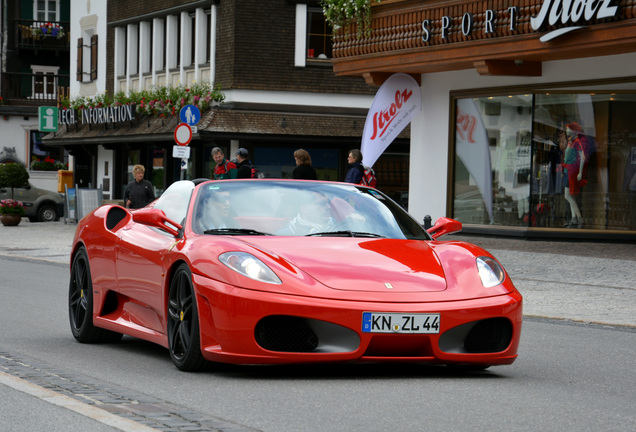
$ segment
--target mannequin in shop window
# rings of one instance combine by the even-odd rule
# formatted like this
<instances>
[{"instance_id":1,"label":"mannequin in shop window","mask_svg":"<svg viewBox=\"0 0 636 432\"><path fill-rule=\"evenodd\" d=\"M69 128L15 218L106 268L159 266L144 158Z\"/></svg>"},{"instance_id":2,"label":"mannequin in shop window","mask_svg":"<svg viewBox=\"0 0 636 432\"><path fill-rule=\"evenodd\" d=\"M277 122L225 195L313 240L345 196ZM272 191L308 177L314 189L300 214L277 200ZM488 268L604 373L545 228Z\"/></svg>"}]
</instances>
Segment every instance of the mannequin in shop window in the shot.
<instances>
[{"instance_id":1,"label":"mannequin in shop window","mask_svg":"<svg viewBox=\"0 0 636 432\"><path fill-rule=\"evenodd\" d=\"M585 177L585 168L586 158L585 153L586 145L586 138L580 125L574 121L566 125L567 145L564 152L564 172L567 178L567 182L565 186L564 193L565 199L570 205L572 220L565 226L572 228L581 228L583 224L583 220L581 212L575 198L581 192L581 188L587 184Z\"/></svg>"}]
</instances>

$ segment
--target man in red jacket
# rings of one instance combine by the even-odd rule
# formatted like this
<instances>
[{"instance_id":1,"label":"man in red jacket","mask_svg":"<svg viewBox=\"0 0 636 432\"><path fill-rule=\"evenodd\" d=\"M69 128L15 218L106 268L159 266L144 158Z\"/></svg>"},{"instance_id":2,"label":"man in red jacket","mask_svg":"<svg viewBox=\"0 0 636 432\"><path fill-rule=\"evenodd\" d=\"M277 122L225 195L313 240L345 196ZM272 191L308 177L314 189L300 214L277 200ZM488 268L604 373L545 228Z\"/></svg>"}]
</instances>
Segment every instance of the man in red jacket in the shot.
<instances>
[{"instance_id":1,"label":"man in red jacket","mask_svg":"<svg viewBox=\"0 0 636 432\"><path fill-rule=\"evenodd\" d=\"M237 178L238 171L236 166L233 162L225 160L224 153L219 147L214 147L211 152L213 158L217 165L215 167L213 173L213 179L217 180L228 179L233 179Z\"/></svg>"}]
</instances>

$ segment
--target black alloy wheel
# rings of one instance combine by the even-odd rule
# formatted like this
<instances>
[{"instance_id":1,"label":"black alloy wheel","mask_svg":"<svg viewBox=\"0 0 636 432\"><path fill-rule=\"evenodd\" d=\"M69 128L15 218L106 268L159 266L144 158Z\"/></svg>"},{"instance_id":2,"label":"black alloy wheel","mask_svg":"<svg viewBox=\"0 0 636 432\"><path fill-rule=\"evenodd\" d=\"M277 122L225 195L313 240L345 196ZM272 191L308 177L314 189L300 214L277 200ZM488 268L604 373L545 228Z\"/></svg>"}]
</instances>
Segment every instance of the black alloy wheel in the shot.
<instances>
[{"instance_id":1,"label":"black alloy wheel","mask_svg":"<svg viewBox=\"0 0 636 432\"><path fill-rule=\"evenodd\" d=\"M167 317L168 344L171 358L176 367L183 371L193 371L200 370L207 363L201 353L198 315L195 292L193 288L191 272L186 264L181 264L176 270L170 284Z\"/></svg>"},{"instance_id":2,"label":"black alloy wheel","mask_svg":"<svg viewBox=\"0 0 636 432\"><path fill-rule=\"evenodd\" d=\"M76 254L72 262L68 301L69 309L69 316L71 331L76 340L82 343L116 342L121 339L122 334L99 328L94 326L92 317L93 307L93 288L88 257L85 249L81 247Z\"/></svg>"}]
</instances>

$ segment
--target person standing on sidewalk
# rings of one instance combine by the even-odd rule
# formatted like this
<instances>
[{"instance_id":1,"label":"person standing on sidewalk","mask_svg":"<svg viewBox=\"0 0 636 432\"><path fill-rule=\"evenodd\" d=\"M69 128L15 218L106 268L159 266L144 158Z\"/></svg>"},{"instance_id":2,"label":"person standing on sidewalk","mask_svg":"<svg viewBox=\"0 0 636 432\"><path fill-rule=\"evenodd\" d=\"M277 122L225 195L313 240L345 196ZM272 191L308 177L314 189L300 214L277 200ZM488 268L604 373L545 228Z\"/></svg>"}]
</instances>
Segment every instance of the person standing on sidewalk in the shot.
<instances>
[{"instance_id":1,"label":"person standing on sidewalk","mask_svg":"<svg viewBox=\"0 0 636 432\"><path fill-rule=\"evenodd\" d=\"M237 169L238 169L236 178L252 178L252 171L254 167L252 163L249 159L249 153L247 149L243 148L239 148L235 155L237 159L238 163L236 165Z\"/></svg>"},{"instance_id":2,"label":"person standing on sidewalk","mask_svg":"<svg viewBox=\"0 0 636 432\"><path fill-rule=\"evenodd\" d=\"M223 151L218 147L214 147L211 152L213 158L217 165L214 169L213 174L213 179L216 180L229 179L233 179L237 178L237 174L238 172L235 163L226 160Z\"/></svg>"},{"instance_id":3,"label":"person standing on sidewalk","mask_svg":"<svg viewBox=\"0 0 636 432\"><path fill-rule=\"evenodd\" d=\"M353 149L349 151L347 160L348 164L348 171L346 175L345 182L350 183L356 184L360 184L364 175L364 167L362 164L363 155L359 149Z\"/></svg>"},{"instance_id":4,"label":"person standing on sidewalk","mask_svg":"<svg viewBox=\"0 0 636 432\"><path fill-rule=\"evenodd\" d=\"M124 194L124 203L126 208L132 209L136 209L144 207L155 199L154 189L152 184L148 180L144 180L145 168L143 165L138 164L134 166L133 171L134 180L127 184Z\"/></svg>"},{"instance_id":5,"label":"person standing on sidewalk","mask_svg":"<svg viewBox=\"0 0 636 432\"><path fill-rule=\"evenodd\" d=\"M297 167L293 171L292 175L294 179L317 180L317 175L316 170L312 167L311 162L311 156L305 149L299 149L294 152L294 156Z\"/></svg>"}]
</instances>

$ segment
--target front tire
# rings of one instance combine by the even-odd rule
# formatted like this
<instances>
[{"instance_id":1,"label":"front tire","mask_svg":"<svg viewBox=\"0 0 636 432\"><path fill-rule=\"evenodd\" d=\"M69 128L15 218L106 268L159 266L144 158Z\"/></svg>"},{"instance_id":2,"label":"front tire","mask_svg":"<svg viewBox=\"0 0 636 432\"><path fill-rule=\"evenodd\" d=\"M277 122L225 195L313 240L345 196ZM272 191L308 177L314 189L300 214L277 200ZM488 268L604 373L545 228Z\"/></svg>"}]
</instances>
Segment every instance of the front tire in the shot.
<instances>
[{"instance_id":1,"label":"front tire","mask_svg":"<svg viewBox=\"0 0 636 432\"><path fill-rule=\"evenodd\" d=\"M206 362L201 353L199 328L198 313L191 272L186 264L181 264L176 270L170 284L167 315L168 339L170 356L175 366L182 371L194 371L202 369Z\"/></svg>"},{"instance_id":2,"label":"front tire","mask_svg":"<svg viewBox=\"0 0 636 432\"><path fill-rule=\"evenodd\" d=\"M43 222L50 222L54 221L59 220L56 210L54 206L47 204L43 204L38 210L37 217L38 221Z\"/></svg>"},{"instance_id":3,"label":"front tire","mask_svg":"<svg viewBox=\"0 0 636 432\"><path fill-rule=\"evenodd\" d=\"M76 340L82 343L91 343L116 342L121 339L122 334L95 327L93 324L93 288L88 257L85 249L81 248L77 252L72 262L68 301L69 309L69 316L71 331Z\"/></svg>"}]
</instances>

